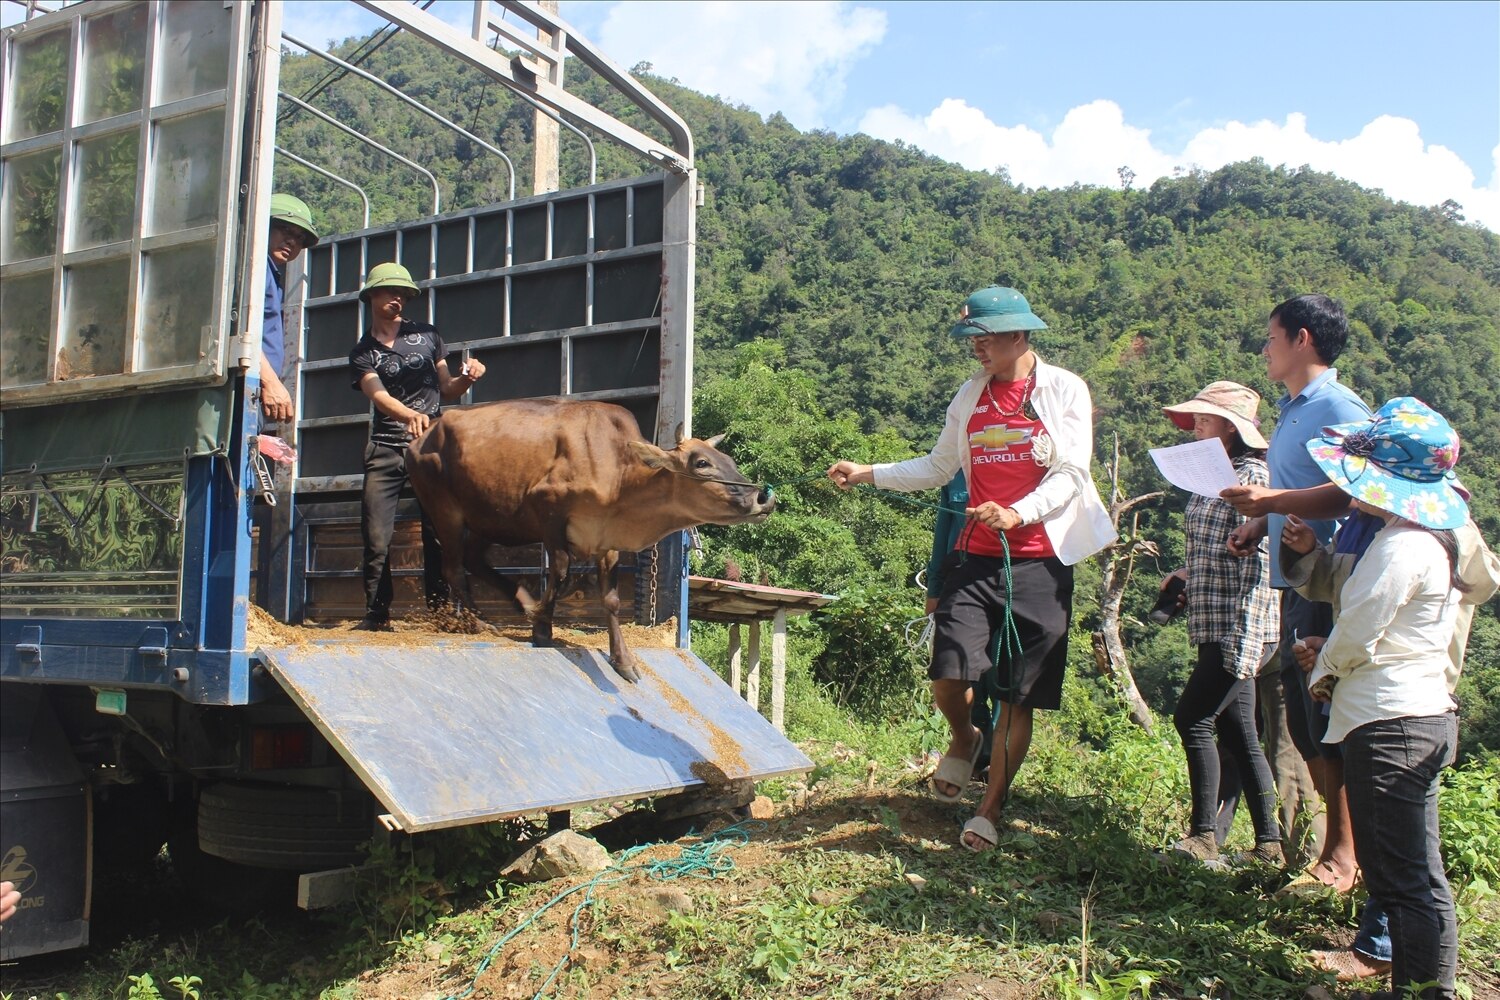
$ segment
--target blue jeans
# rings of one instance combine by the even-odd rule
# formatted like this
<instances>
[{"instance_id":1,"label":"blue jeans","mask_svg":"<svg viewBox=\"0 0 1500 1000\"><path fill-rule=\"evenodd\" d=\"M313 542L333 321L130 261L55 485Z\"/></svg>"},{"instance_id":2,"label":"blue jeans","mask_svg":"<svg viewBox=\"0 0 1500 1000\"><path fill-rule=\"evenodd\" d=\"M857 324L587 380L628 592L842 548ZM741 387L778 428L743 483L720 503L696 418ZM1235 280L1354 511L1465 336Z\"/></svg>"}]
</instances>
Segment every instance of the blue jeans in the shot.
<instances>
[{"instance_id":1,"label":"blue jeans","mask_svg":"<svg viewBox=\"0 0 1500 1000\"><path fill-rule=\"evenodd\" d=\"M1392 945L1389 927L1389 920L1384 906L1379 899L1372 895L1368 897L1361 910L1359 926L1352 945L1354 950L1369 958L1384 962L1390 962L1392 958Z\"/></svg>"},{"instance_id":2,"label":"blue jeans","mask_svg":"<svg viewBox=\"0 0 1500 1000\"><path fill-rule=\"evenodd\" d=\"M1372 897L1384 904L1388 915L1392 946L1392 988L1398 993L1410 984L1437 983L1419 993L1422 1000L1450 1000L1454 995L1458 953L1455 906L1440 854L1437 801L1439 773L1454 762L1457 743L1457 715L1448 713L1438 716L1400 718L1369 723L1352 730L1344 739L1345 780L1357 858Z\"/></svg>"}]
</instances>

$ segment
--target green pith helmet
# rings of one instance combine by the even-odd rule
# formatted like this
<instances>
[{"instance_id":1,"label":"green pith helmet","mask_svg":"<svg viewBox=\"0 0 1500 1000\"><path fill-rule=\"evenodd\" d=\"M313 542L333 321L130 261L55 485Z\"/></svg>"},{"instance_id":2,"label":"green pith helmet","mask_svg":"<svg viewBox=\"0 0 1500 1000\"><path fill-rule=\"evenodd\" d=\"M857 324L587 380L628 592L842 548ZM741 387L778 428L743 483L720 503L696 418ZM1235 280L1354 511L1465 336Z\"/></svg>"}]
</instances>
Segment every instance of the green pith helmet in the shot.
<instances>
[{"instance_id":1,"label":"green pith helmet","mask_svg":"<svg viewBox=\"0 0 1500 1000\"><path fill-rule=\"evenodd\" d=\"M1033 313L1027 299L1014 289L1000 286L990 286L970 294L965 303L961 319L951 330L951 337L958 338L1021 331L1045 330L1048 326Z\"/></svg>"},{"instance_id":2,"label":"green pith helmet","mask_svg":"<svg viewBox=\"0 0 1500 1000\"><path fill-rule=\"evenodd\" d=\"M359 296L362 301L369 301L369 293L378 288L397 288L409 293L406 297L411 298L421 295L421 289L416 285L407 269L399 263L388 262L377 265L371 269Z\"/></svg>"},{"instance_id":3,"label":"green pith helmet","mask_svg":"<svg viewBox=\"0 0 1500 1000\"><path fill-rule=\"evenodd\" d=\"M304 242L309 248L317 243L319 238L309 207L300 199L286 193L273 193L270 204L270 218L272 222L278 222L302 231L305 235Z\"/></svg>"}]
</instances>

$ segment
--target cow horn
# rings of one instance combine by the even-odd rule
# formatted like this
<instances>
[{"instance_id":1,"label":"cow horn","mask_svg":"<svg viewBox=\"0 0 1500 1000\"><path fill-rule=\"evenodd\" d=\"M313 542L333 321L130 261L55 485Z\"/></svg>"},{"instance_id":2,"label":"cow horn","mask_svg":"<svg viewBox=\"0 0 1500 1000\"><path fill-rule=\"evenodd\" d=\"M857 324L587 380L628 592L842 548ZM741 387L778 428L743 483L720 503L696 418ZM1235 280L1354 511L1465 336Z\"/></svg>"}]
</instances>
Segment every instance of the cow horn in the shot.
<instances>
[{"instance_id":1,"label":"cow horn","mask_svg":"<svg viewBox=\"0 0 1500 1000\"><path fill-rule=\"evenodd\" d=\"M704 443L713 448L717 448L726 435L722 433L704 440Z\"/></svg>"}]
</instances>

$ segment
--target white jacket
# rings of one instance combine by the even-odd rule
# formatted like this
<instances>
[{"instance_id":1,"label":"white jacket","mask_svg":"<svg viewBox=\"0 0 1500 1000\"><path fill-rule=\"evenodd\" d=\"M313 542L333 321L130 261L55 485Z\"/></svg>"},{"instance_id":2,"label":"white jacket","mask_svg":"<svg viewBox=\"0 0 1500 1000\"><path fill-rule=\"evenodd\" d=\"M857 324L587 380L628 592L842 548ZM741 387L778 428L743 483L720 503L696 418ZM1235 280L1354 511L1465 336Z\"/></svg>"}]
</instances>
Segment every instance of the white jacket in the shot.
<instances>
[{"instance_id":1,"label":"white jacket","mask_svg":"<svg viewBox=\"0 0 1500 1000\"><path fill-rule=\"evenodd\" d=\"M1034 455L1048 468L1036 489L1010 506L1026 524L1041 522L1056 555L1066 565L1074 565L1113 543L1118 537L1092 478L1092 402L1087 384L1074 373L1038 360L1032 403L1047 433L1034 445ZM873 469L874 484L879 487L906 492L945 486L961 468L972 483L968 422L990 376L981 371L963 384L948 407L943 431L930 454L901 462L876 465Z\"/></svg>"},{"instance_id":2,"label":"white jacket","mask_svg":"<svg viewBox=\"0 0 1500 1000\"><path fill-rule=\"evenodd\" d=\"M1308 684L1315 685L1330 675L1336 679L1325 743L1340 743L1351 730L1372 722L1398 718L1441 715L1454 709L1445 676L1452 661L1449 649L1460 604L1458 593L1450 588L1450 563L1436 538L1423 528L1395 524L1380 528L1341 589L1338 621L1319 653Z\"/></svg>"}]
</instances>

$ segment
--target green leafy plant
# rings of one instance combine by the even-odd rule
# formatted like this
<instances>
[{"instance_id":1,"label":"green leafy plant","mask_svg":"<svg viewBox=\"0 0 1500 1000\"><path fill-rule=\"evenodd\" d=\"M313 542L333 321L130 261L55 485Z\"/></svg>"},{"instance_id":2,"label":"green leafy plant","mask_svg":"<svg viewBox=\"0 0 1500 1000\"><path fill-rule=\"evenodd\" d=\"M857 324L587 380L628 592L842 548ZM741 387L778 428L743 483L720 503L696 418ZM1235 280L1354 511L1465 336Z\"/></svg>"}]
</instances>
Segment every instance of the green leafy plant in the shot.
<instances>
[{"instance_id":1,"label":"green leafy plant","mask_svg":"<svg viewBox=\"0 0 1500 1000\"><path fill-rule=\"evenodd\" d=\"M181 1000L200 1000L200 988L202 984L202 979L195 975L177 975L168 980L169 985L178 991Z\"/></svg>"},{"instance_id":2,"label":"green leafy plant","mask_svg":"<svg viewBox=\"0 0 1500 1000\"><path fill-rule=\"evenodd\" d=\"M1456 894L1472 901L1494 897L1500 885L1500 811L1495 808L1500 792L1500 753L1490 753L1463 766L1444 773L1440 793L1439 823L1443 857Z\"/></svg>"},{"instance_id":3,"label":"green leafy plant","mask_svg":"<svg viewBox=\"0 0 1500 1000\"><path fill-rule=\"evenodd\" d=\"M669 968L674 969L682 968L703 952L712 939L710 924L706 918L697 914L674 910L667 915L666 933L669 944L664 957Z\"/></svg>"},{"instance_id":4,"label":"green leafy plant","mask_svg":"<svg viewBox=\"0 0 1500 1000\"><path fill-rule=\"evenodd\" d=\"M923 615L914 590L879 586L861 586L848 589L819 615L829 636L826 648L814 665L815 677L829 688L837 701L863 717L880 718L907 714L925 697L926 679L923 669L923 656L908 645L905 635L905 624Z\"/></svg>"},{"instance_id":5,"label":"green leafy plant","mask_svg":"<svg viewBox=\"0 0 1500 1000\"><path fill-rule=\"evenodd\" d=\"M1088 983L1078 982L1076 978L1060 977L1056 980L1061 996L1067 1000L1131 1000L1135 998L1150 1000L1152 987L1156 982L1156 977L1143 971L1128 971L1111 977L1096 973L1091 976Z\"/></svg>"},{"instance_id":6,"label":"green leafy plant","mask_svg":"<svg viewBox=\"0 0 1500 1000\"><path fill-rule=\"evenodd\" d=\"M150 972L137 975L131 975L127 977L130 984L127 995L128 1000L164 1000Z\"/></svg>"},{"instance_id":7,"label":"green leafy plant","mask_svg":"<svg viewBox=\"0 0 1500 1000\"><path fill-rule=\"evenodd\" d=\"M761 971L773 983L784 983L791 978L799 963L811 952L816 951L837 924L829 908L806 901L799 901L788 907L766 904L757 909L762 919L754 937L754 949L750 957L750 967Z\"/></svg>"}]
</instances>

